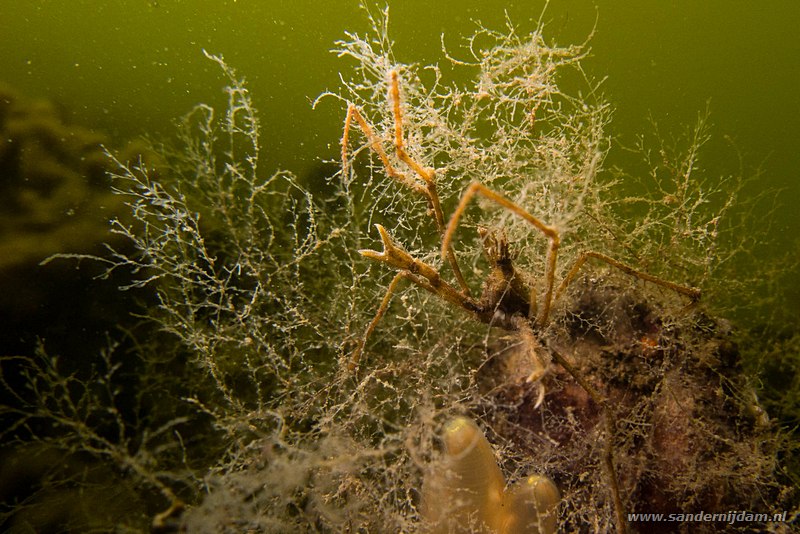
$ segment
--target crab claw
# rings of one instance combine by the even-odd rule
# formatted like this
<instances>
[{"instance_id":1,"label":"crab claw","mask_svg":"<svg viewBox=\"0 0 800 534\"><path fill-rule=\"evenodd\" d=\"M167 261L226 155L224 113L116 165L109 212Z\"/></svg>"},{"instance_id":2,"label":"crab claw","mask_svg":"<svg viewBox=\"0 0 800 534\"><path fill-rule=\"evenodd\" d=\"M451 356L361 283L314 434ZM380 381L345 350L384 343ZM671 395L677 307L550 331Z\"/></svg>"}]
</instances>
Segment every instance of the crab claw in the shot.
<instances>
[{"instance_id":1,"label":"crab claw","mask_svg":"<svg viewBox=\"0 0 800 534\"><path fill-rule=\"evenodd\" d=\"M380 223L375 225L379 232L383 245L383 252L379 252L371 249L361 249L357 252L363 256L364 256L377 261L386 262L389 255L389 251L396 248L387 230Z\"/></svg>"},{"instance_id":2,"label":"crab claw","mask_svg":"<svg viewBox=\"0 0 800 534\"><path fill-rule=\"evenodd\" d=\"M546 389L542 379L544 377L545 373L542 369L537 369L526 379L525 383L536 383L537 391L537 399L533 409L538 409L541 405L545 397Z\"/></svg>"},{"instance_id":3,"label":"crab claw","mask_svg":"<svg viewBox=\"0 0 800 534\"><path fill-rule=\"evenodd\" d=\"M358 250L359 254L366 257L389 265L398 269L407 269L414 264L413 258L406 252L395 244L388 232L382 225L376 224L383 246L383 251L381 252L369 249L364 249Z\"/></svg>"}]
</instances>

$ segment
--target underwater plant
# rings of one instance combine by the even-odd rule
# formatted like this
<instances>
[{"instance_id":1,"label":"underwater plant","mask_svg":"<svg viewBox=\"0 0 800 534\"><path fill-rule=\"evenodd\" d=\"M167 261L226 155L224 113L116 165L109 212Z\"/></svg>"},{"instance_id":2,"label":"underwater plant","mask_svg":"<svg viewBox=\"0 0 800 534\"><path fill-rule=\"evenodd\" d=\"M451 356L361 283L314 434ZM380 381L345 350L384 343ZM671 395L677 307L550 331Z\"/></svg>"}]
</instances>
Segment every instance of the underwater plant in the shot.
<instances>
[{"instance_id":1,"label":"underwater plant","mask_svg":"<svg viewBox=\"0 0 800 534\"><path fill-rule=\"evenodd\" d=\"M46 528L50 520L82 530L107 521L146 531L151 523L160 529L182 511L184 503L196 500L205 474L237 448L236 443L252 443L253 436L279 423L281 415L273 411L290 390L298 404L310 402L295 384L314 369L314 352L322 337L313 330L325 321L308 320L307 291L316 281L299 271L320 257L304 262L321 245L310 194L298 185L290 172L278 172L264 178L259 172L259 124L244 84L219 57L212 56L227 77L228 106L220 117L212 107L199 105L182 120L179 147L154 146L146 153L160 156L125 162L108 155L117 166L111 177L115 194L128 206L130 215L112 220L112 232L119 237L104 256L64 253L46 261L92 261L106 267L104 277L125 271L128 278L122 290L149 289L151 305L141 312L147 326L125 334L124 346L115 341L95 359L72 362L48 353L43 342L34 357L4 357L2 380L13 401L0 412L4 421L3 440L21 450L37 445L48 454L63 456L65 464L76 460L78 471L47 475L63 482L62 496L71 488L88 499L96 495L82 489L80 463L92 457L86 472L105 472L133 505L125 512L107 507L123 517L82 517L89 504L72 505L51 519L36 517L46 505L38 500L52 498L48 478L23 501L11 507L9 522ZM301 330L310 330L301 346L294 344ZM97 484L93 477L86 477L83 484Z\"/></svg>"},{"instance_id":2,"label":"underwater plant","mask_svg":"<svg viewBox=\"0 0 800 534\"><path fill-rule=\"evenodd\" d=\"M738 178L715 183L700 176L696 157L706 134L702 120L684 153L661 152L665 168L651 166L656 198L621 196L612 174L602 170L611 141L606 129L611 111L581 67L588 46L556 47L549 45L540 27L530 35L519 35L511 24L502 32L482 28L466 41L467 60L444 50L453 67L472 70L471 83L448 82L440 65L405 65L394 60L385 13L372 18L374 35L339 42L338 54L357 60L356 74L336 96L346 105L341 179L354 198L371 198L374 203L362 220L376 225L384 250L359 249L368 260L391 267L389 275L359 333L357 329L342 366L353 374L360 391L381 376L381 390L390 371L395 377L393 393L434 378L421 396L435 390L434 407L477 414L494 429L504 455L556 480L564 496L560 517L567 529L627 530L627 511L673 512L691 506L764 509L774 504L753 495L777 495L780 485L775 479L777 441L746 378L737 371L739 365L728 324L708 314L722 310L720 294L731 280L714 278L746 247L734 238L740 229L726 220L736 200ZM624 207L646 203L631 232ZM402 311L392 317L392 295L402 300ZM695 304L702 291L714 304ZM483 281L481 298L469 296ZM476 211L472 198L487 201ZM592 257L599 265L583 266Z\"/></svg>"},{"instance_id":3,"label":"underwater plant","mask_svg":"<svg viewBox=\"0 0 800 534\"><path fill-rule=\"evenodd\" d=\"M458 51L445 50L450 66L408 64L394 60L386 11L370 15L370 34L347 34L334 51L356 65L338 91L324 94L315 105L340 104L344 121L341 170L331 171L324 186L286 171L264 173L259 120L245 83L221 57L207 54L226 77L227 106L221 111L202 103L182 119L178 146L156 145L157 162L116 160L113 187L130 209L131 218L112 223L131 250L110 247L106 257L65 254L59 260L94 261L132 277L123 289L151 289L153 301L140 312L145 332L130 332L128 351L108 350L88 369L68 370L42 346L37 359L13 358L2 361L4 386L15 393L14 404L3 408L4 440L18 447L34 444L61 458L86 461L122 489L131 508L74 519L75 530L123 525L132 530L207 532L335 532L504 531L517 519L542 531L604 531L633 529L626 512L766 510L796 498L777 476L780 439L746 377L728 323L718 317L713 304L727 281L714 277L742 244L724 239L730 204L710 202L721 186L695 180L698 137L658 178L657 198L619 197L618 174L605 170L611 110L582 66L589 44L561 47L550 43L541 24L533 32L479 28ZM53 486L81 491L101 485L76 469L7 509L8 525L33 524L31 511L53 499ZM633 232L624 208L646 203ZM488 474L483 485L464 475L474 468ZM449 69L465 71L467 82L447 81ZM373 259L403 257L391 270ZM376 226L386 249L375 253ZM485 280L489 298L473 298ZM477 202L460 201L463 190L473 192ZM84 492L96 507L103 496ZM497 512L498 499L514 512ZM601 260L574 270L588 257ZM469 301L484 307L469 314Z\"/></svg>"}]
</instances>

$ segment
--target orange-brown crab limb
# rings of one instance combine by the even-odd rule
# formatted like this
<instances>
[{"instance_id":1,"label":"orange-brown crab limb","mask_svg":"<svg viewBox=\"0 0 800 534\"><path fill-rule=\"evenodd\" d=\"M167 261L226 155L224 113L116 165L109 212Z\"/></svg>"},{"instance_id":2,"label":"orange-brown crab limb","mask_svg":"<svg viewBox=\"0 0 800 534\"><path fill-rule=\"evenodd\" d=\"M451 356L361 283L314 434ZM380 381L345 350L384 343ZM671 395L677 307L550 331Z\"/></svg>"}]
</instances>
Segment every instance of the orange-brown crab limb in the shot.
<instances>
[{"instance_id":1,"label":"orange-brown crab limb","mask_svg":"<svg viewBox=\"0 0 800 534\"><path fill-rule=\"evenodd\" d=\"M572 281L583 264L590 258L598 259L620 270L625 273L640 279L666 288L688 297L693 301L698 300L701 296L701 290L698 288L685 286L659 278L631 267L608 256L601 253L590 251L586 251L580 255L562 282L557 289L555 298L558 299L563 293L566 288Z\"/></svg>"},{"instance_id":2,"label":"orange-brown crab limb","mask_svg":"<svg viewBox=\"0 0 800 534\"><path fill-rule=\"evenodd\" d=\"M412 257L404 250L395 244L388 232L382 225L376 224L382 241L384 250L380 252L368 249L363 249L358 251L361 255L386 264L396 269L408 272L416 278L415 282L419 285L449 302L470 311L476 311L477 307L472 300L442 279L438 271L433 267Z\"/></svg>"},{"instance_id":3,"label":"orange-brown crab limb","mask_svg":"<svg viewBox=\"0 0 800 534\"><path fill-rule=\"evenodd\" d=\"M477 182L473 182L465 191L447 226L442 243L442 256L445 257L447 251L450 250L452 239L459 221L469 202L476 194L480 194L524 219L545 235L550 241L546 259L545 282L545 291L536 321L541 327L547 323L552 302L556 260L560 243L560 235L555 227L547 225L505 197Z\"/></svg>"}]
</instances>

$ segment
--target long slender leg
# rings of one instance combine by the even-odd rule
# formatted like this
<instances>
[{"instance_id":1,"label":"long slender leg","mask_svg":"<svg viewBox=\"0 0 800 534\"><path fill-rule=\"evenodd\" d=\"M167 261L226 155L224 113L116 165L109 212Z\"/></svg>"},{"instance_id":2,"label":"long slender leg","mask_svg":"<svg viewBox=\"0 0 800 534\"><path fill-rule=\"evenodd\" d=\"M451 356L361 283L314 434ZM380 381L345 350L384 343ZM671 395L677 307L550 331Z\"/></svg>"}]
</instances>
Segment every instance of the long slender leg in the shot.
<instances>
[{"instance_id":1,"label":"long slender leg","mask_svg":"<svg viewBox=\"0 0 800 534\"><path fill-rule=\"evenodd\" d=\"M434 178L435 174L434 169L423 167L411 157L405 149L402 114L400 102L399 76L396 70L392 70L390 91L393 107L394 126L395 132L394 143L397 156L413 170L425 183L427 194L439 233L443 234L445 230L443 213ZM464 294L469 296L469 289L458 264L452 247L447 247L446 252L446 258Z\"/></svg>"},{"instance_id":2,"label":"long slender leg","mask_svg":"<svg viewBox=\"0 0 800 534\"><path fill-rule=\"evenodd\" d=\"M418 193L428 197L428 192L426 187L417 181L410 178L403 173L399 172L391 163L384 149L380 140L375 134L372 128L369 124L363 117L358 109L354 104L349 104L346 116L342 141L342 165L343 173L346 173L348 169L348 157L347 148L349 144L349 132L352 125L353 118L366 137L370 147L378 156L382 163L387 174L394 179Z\"/></svg>"},{"instance_id":3,"label":"long slender leg","mask_svg":"<svg viewBox=\"0 0 800 534\"><path fill-rule=\"evenodd\" d=\"M410 256L406 251L395 245L387 230L380 225L376 225L379 231L384 248L382 252L367 249L358 251L364 256L386 264L399 270L389 285L376 314L368 326L351 357L348 368L351 372L357 368L367 340L385 313L398 284L404 278L444 300L476 316L480 311L478 305L465 295L443 280L437 270L431 266Z\"/></svg>"},{"instance_id":4,"label":"long slender leg","mask_svg":"<svg viewBox=\"0 0 800 534\"><path fill-rule=\"evenodd\" d=\"M430 168L424 168L417 162L410 157L405 148L404 141L403 125L400 99L399 80L399 76L396 70L392 70L390 74L391 78L390 93L394 122L394 144L398 158L407 164L426 183L433 183L435 171Z\"/></svg>"},{"instance_id":5,"label":"long slender leg","mask_svg":"<svg viewBox=\"0 0 800 534\"><path fill-rule=\"evenodd\" d=\"M380 141L369 124L363 117L355 105L349 104L345 121L342 142L342 165L343 173L347 173L348 165L348 158L347 149L349 142L349 132L354 118L366 137L371 149L377 154L389 176L423 196L428 200L439 233L444 234L444 218L434 178L436 172L432 169L424 167L410 157L405 147L399 85L399 76L396 70L392 70L389 94L392 101L392 109L394 125L394 146L397 157L416 173L419 180L414 179L399 171L392 165ZM469 289L458 264L453 249L449 247L445 256L463 293L469 295Z\"/></svg>"},{"instance_id":6,"label":"long slender leg","mask_svg":"<svg viewBox=\"0 0 800 534\"><path fill-rule=\"evenodd\" d=\"M453 303L451 299L444 297L439 287L432 285L430 281L407 270L404 270L397 273L390 283L377 311L361 338L348 363L348 370L351 372L357 369L367 341L379 322L384 316L399 282L404 278L428 291ZM469 300L461 301L463 309L473 314L478 307L472 306L476 309L471 309Z\"/></svg>"},{"instance_id":7,"label":"long slender leg","mask_svg":"<svg viewBox=\"0 0 800 534\"><path fill-rule=\"evenodd\" d=\"M546 259L545 282L545 291L542 304L539 308L539 312L536 321L539 326L544 326L547 322L552 302L555 268L560 241L560 237L557 229L544 223L510 200L477 182L473 182L466 190L451 218L444 234L442 246L442 256L450 248L452 239L459 221L469 202L477 193L481 195L514 213L530 223L547 237L550 242Z\"/></svg>"},{"instance_id":8,"label":"long slender leg","mask_svg":"<svg viewBox=\"0 0 800 534\"><path fill-rule=\"evenodd\" d=\"M560 298L566 288L573 280L584 263L590 258L594 258L602 261L630 275L640 279L666 288L688 297L693 301L699 300L702 291L698 288L685 286L664 280L644 272L640 271L601 253L590 251L586 251L580 255L559 286L556 292L555 299Z\"/></svg>"},{"instance_id":9,"label":"long slender leg","mask_svg":"<svg viewBox=\"0 0 800 534\"><path fill-rule=\"evenodd\" d=\"M376 224L384 247L382 252L367 249L358 251L361 255L386 264L398 270L405 270L414 275L418 280L417 284L435 294L442 299L471 313L478 313L479 307L473 300L442 279L439 273L434 267L414 258L404 250L395 244L388 232L383 226Z\"/></svg>"},{"instance_id":10,"label":"long slender leg","mask_svg":"<svg viewBox=\"0 0 800 534\"><path fill-rule=\"evenodd\" d=\"M410 273L407 271L401 271L395 275L390 283L377 311L360 340L356 348L353 352L347 366L349 371L352 372L356 370L360 362L361 356L367 341L378 323L384 315L398 284L403 278L407 278Z\"/></svg>"}]
</instances>

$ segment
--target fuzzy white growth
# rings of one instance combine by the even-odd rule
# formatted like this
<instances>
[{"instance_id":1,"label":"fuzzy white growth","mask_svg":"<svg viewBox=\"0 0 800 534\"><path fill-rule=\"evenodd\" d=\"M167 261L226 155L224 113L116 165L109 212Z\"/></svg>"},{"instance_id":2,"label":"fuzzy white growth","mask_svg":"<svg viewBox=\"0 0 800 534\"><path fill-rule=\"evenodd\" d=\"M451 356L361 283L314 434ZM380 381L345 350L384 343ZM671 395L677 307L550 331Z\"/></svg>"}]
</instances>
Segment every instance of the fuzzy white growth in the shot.
<instances>
[{"instance_id":1,"label":"fuzzy white growth","mask_svg":"<svg viewBox=\"0 0 800 534\"><path fill-rule=\"evenodd\" d=\"M199 105L183 121L179 148L161 148L162 165L120 163L114 183L131 208L131 219L114 221L114 231L127 239L133 252L119 249L104 259L110 270L131 270L130 288L153 287L158 301L144 314L166 334L138 346L136 399L156 391L160 409L134 425L121 416L116 362L107 357L85 383L75 380L50 358L24 370L30 395L16 397L23 408L0 411L13 420L3 437L39 418L66 430L57 446L108 459L122 476L165 496L161 523L181 521L186 531L319 532L416 532L428 527L435 531L554 532L558 502L562 529L603 532L625 527L614 518L601 445L614 445L626 463L624 497L635 499L632 486L657 480L666 495L687 502L717 496L716 488L735 488L734 497L757 495L772 470L769 457L706 414L692 412L686 406L715 406L726 387L710 388L704 369L691 366L692 340L674 338L681 330L625 290L634 285L576 283L535 333L518 327L513 340L498 339L497 331L454 309L468 297L441 258L442 230L437 225L428 181L435 181L443 215L449 216L467 185L477 180L518 204L563 237L555 279L562 280L583 250L598 250L669 279L705 281L727 257L716 245L720 219L699 217L710 196L694 190L702 128L693 138L685 165L660 170L666 151L652 155L660 199L612 196L613 180L599 177L610 140L604 129L611 112L579 65L588 47L549 45L540 28L523 36L511 25L499 32L480 27L460 54L445 53L457 69L472 70L472 83L448 83L438 66L402 65L393 59L385 14L372 19L372 36L349 35L337 52L357 61L354 76L344 75L340 101L371 127L353 129L342 172L331 177L332 196L324 207L290 172L263 173L258 121L244 82L218 57L210 56L228 80L226 109ZM466 207L453 249L473 296L486 273L478 227L500 228L509 236L515 266L533 278L532 293L545 294L548 236L496 203ZM337 376L338 360L348 360L391 282L391 270L365 267L376 259L442 287L438 274L454 289L442 300L422 283L396 295L367 347L370 365ZM640 391L614 395L618 428L598 427L587 391L551 365L549 347L567 350L598 388L628 386L632 375ZM434 430L454 413L472 412L493 423L496 454L473 420L456 417L438 437ZM674 454L687 463L701 460L683 453L699 443L714 469L665 470ZM621 224L612 209L626 204L647 206L646 221ZM538 387L534 419L522 414L530 388ZM522 475L542 469L558 477L565 498L548 478ZM180 375L158 358L181 358ZM373 226L378 224L385 251L376 252ZM190 506L178 519L177 492ZM419 176L416 189L398 176ZM644 444L651 455L627 454ZM510 320L498 309L494 324ZM506 488L503 471L518 482ZM576 343L571 331L590 333ZM438 464L437 442L445 446Z\"/></svg>"}]
</instances>

